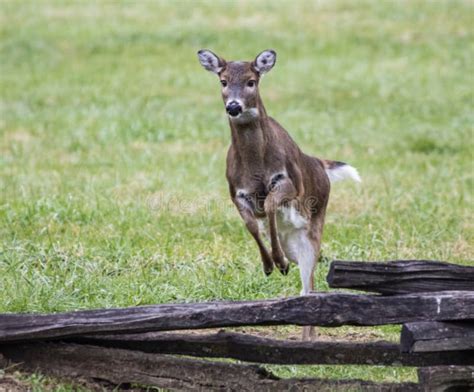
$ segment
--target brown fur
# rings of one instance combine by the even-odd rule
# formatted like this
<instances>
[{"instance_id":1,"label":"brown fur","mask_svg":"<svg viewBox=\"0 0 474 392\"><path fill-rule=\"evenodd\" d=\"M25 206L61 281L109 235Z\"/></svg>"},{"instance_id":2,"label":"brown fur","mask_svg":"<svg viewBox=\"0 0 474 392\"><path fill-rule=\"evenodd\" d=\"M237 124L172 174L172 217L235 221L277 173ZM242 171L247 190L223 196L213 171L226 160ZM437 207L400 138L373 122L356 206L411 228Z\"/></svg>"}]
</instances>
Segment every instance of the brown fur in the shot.
<instances>
[{"instance_id":1,"label":"brown fur","mask_svg":"<svg viewBox=\"0 0 474 392\"><path fill-rule=\"evenodd\" d=\"M241 100L246 108L256 108L259 116L242 122L229 118L232 141L228 152L226 176L229 186L230 195L249 231L256 241L260 251L265 273L270 275L275 265L286 275L289 266L285 259L279 239L276 215L279 207L290 203L296 207L309 223L307 230L309 238L314 248L315 264L319 255L325 215L330 189L330 181L324 169L336 164L331 161L325 161L304 154L283 127L267 114L258 90L258 85L261 75L257 68L257 60L250 62L227 62L220 58L213 60L219 65L214 71L226 85L222 91L224 102L235 96ZM271 252L267 250L262 240L257 222L257 218L268 218L270 232ZM248 80L255 80L257 83L254 89L247 87ZM274 175L283 171L287 173L286 177L279 178ZM311 290L312 286L314 268L311 277ZM204 67L207 63L208 58L204 58ZM237 193L243 189L245 194Z\"/></svg>"}]
</instances>

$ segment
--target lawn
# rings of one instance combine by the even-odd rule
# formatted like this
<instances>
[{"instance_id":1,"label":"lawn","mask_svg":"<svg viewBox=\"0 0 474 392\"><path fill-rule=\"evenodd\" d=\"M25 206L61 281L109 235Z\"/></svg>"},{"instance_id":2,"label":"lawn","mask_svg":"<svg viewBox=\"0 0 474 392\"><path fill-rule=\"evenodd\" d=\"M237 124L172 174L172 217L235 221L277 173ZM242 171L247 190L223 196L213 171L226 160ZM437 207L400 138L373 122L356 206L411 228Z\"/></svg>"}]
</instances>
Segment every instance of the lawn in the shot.
<instances>
[{"instance_id":1,"label":"lawn","mask_svg":"<svg viewBox=\"0 0 474 392\"><path fill-rule=\"evenodd\" d=\"M358 168L363 184L339 183L332 188L316 285L319 290L327 290L328 260L438 259L473 265L473 103L474 3L470 1L371 1L255 1L33 2L3 1L0 6L0 279L0 312L47 312L185 301L258 299L297 295L301 289L297 267L285 278L276 272L267 278L263 273L258 250L229 200L225 175L225 158L230 136L217 78L200 67L195 52L207 47L226 58L252 60L262 49L273 48L278 54L277 64L261 83L260 91L267 109L290 133L307 154L345 161ZM359 378L390 381L414 380L414 370L349 366L279 367L269 367L278 374ZM320 330L321 338L369 337L396 340L398 327L325 329ZM296 327L271 328L275 336L300 333Z\"/></svg>"}]
</instances>

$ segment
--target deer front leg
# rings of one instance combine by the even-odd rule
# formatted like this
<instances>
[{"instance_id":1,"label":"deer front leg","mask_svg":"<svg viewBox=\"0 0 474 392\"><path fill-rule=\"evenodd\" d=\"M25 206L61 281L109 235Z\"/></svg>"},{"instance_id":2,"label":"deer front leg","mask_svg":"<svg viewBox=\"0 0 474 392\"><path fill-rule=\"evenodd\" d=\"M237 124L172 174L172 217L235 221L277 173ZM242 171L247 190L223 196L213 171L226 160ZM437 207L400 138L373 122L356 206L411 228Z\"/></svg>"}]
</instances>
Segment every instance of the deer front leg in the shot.
<instances>
[{"instance_id":1,"label":"deer front leg","mask_svg":"<svg viewBox=\"0 0 474 392\"><path fill-rule=\"evenodd\" d=\"M297 194L297 190L291 180L284 174L277 174L272 177L269 187L269 194L268 194L264 204L264 208L269 221L269 228L272 251L272 258L282 274L287 275L289 268L289 264L285 259L278 235L278 231L276 219L276 215L278 207L296 198Z\"/></svg>"},{"instance_id":2,"label":"deer front leg","mask_svg":"<svg viewBox=\"0 0 474 392\"><path fill-rule=\"evenodd\" d=\"M247 229L250 233L256 242L258 246L260 252L262 263L263 263L264 273L268 276L273 272L274 266L273 260L265 246L260 235L258 223L256 219L251 206L247 205L250 202L246 194L238 194L237 199L233 199L234 202L238 209L239 213L244 221Z\"/></svg>"}]
</instances>

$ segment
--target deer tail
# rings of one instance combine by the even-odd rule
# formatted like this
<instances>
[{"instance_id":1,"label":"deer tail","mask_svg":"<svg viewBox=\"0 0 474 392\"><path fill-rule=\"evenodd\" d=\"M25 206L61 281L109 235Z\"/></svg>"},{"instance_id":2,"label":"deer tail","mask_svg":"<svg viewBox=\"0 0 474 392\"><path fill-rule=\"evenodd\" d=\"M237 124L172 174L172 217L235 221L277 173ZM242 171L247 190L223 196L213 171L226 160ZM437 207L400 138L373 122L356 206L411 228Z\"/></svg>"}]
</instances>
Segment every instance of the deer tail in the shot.
<instances>
[{"instance_id":1,"label":"deer tail","mask_svg":"<svg viewBox=\"0 0 474 392\"><path fill-rule=\"evenodd\" d=\"M325 170L331 182L331 183L342 180L350 179L356 182L361 182L361 179L357 170L357 169L343 162L330 160L322 160Z\"/></svg>"}]
</instances>

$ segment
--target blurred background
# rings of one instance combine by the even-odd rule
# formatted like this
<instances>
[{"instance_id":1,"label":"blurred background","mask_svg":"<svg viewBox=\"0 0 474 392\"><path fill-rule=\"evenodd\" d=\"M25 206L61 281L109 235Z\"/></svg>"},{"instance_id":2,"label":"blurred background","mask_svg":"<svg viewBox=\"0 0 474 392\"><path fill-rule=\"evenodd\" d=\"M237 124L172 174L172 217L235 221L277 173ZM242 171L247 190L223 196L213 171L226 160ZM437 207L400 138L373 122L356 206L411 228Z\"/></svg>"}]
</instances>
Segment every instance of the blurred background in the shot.
<instances>
[{"instance_id":1,"label":"blurred background","mask_svg":"<svg viewBox=\"0 0 474 392\"><path fill-rule=\"evenodd\" d=\"M264 276L256 247L228 199L224 157L231 139L217 78L200 67L195 52L204 47L229 60L252 60L262 49L273 48L278 54L277 66L262 80L260 91L268 113L283 125L307 154L345 161L359 169L363 184L341 183L333 186L316 286L325 291L328 260L436 259L469 264L473 253L472 200L473 48L473 1L261 1L24 2L4 1L0 4L0 78L1 100L0 133L0 311L49 311L181 301L264 298L295 295L300 291L297 267L287 276ZM367 333L391 339L393 330L388 327L362 331L354 328L322 331L322 336L364 338ZM398 370L379 377L403 379L408 373ZM300 334L289 327L273 330L276 335ZM375 369L355 376L378 378Z\"/></svg>"}]
</instances>

